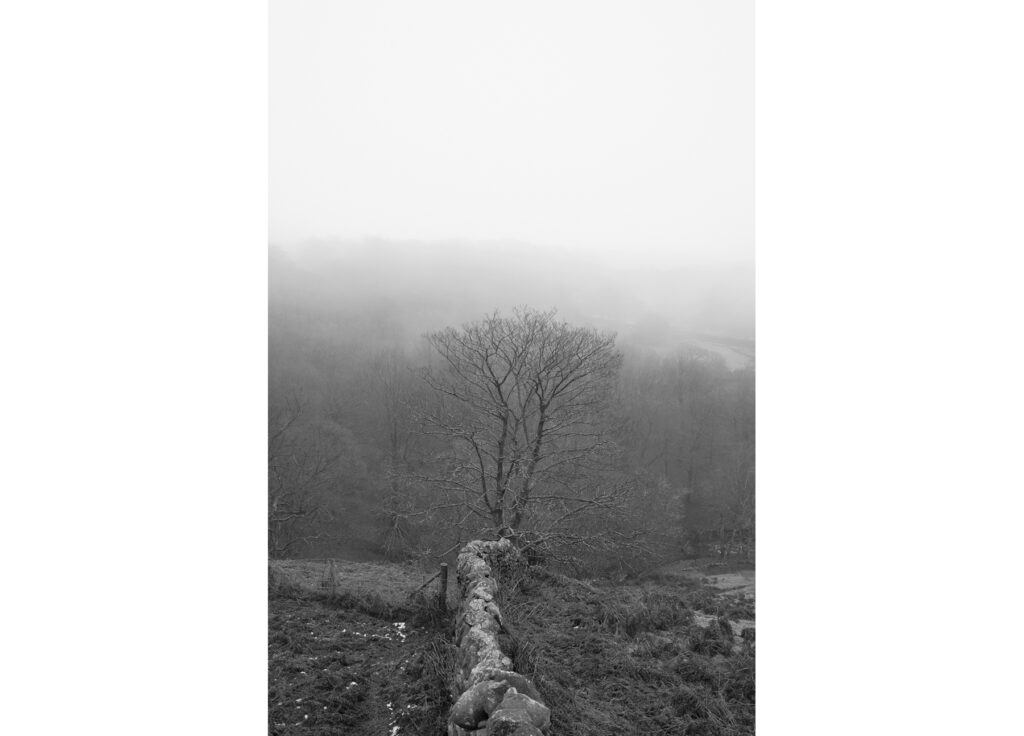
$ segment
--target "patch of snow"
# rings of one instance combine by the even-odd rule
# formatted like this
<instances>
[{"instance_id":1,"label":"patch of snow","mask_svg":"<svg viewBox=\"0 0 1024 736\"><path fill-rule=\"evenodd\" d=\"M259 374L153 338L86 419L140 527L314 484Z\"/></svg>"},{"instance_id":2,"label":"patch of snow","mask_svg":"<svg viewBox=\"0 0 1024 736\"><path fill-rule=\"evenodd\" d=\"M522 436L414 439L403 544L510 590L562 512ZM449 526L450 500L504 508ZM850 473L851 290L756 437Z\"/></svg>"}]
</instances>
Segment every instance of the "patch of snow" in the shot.
<instances>
[{"instance_id":1,"label":"patch of snow","mask_svg":"<svg viewBox=\"0 0 1024 736\"><path fill-rule=\"evenodd\" d=\"M389 736L396 736L399 731L399 726L392 721L389 725L391 726L391 730ZM390 714L393 710L392 703L387 701L386 706Z\"/></svg>"}]
</instances>

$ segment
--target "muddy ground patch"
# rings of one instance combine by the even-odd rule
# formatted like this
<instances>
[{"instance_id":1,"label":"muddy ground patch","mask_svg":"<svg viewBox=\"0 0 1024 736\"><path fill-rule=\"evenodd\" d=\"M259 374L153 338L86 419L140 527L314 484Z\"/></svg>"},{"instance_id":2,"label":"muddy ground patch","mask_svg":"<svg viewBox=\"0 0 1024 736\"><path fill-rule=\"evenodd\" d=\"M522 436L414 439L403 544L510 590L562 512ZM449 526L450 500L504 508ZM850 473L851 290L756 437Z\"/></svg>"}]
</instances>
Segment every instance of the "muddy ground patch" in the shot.
<instances>
[{"instance_id":1,"label":"muddy ground patch","mask_svg":"<svg viewBox=\"0 0 1024 736\"><path fill-rule=\"evenodd\" d=\"M272 595L269 600L268 639L268 732L273 735L305 734L369 736L442 733L451 703L447 685L454 662L447 622L409 607L379 606L379 599L349 595L317 596L303 593Z\"/></svg>"}]
</instances>

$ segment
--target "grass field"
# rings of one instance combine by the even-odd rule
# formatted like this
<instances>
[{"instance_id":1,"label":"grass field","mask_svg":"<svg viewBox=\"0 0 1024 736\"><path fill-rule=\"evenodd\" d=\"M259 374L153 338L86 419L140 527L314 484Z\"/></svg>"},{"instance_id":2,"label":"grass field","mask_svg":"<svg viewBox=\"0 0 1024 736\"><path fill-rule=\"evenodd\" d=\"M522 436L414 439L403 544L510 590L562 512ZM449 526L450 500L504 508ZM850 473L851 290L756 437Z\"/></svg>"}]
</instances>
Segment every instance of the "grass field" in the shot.
<instances>
[{"instance_id":1,"label":"grass field","mask_svg":"<svg viewBox=\"0 0 1024 736\"><path fill-rule=\"evenodd\" d=\"M409 594L430 578L436 570L425 572L416 565L395 563L362 562L309 560L275 560L270 563L271 572L280 579L310 592L321 592L329 589L329 575L332 564L337 588L352 594L376 594L395 605L406 603ZM454 573L452 580L454 590Z\"/></svg>"},{"instance_id":2,"label":"grass field","mask_svg":"<svg viewBox=\"0 0 1024 736\"><path fill-rule=\"evenodd\" d=\"M552 734L688 734L712 736L735 736L754 733L754 677L753 600L745 593L730 593L702 583L699 579L677 578L625 584L589 584L553 575L533 574L506 603L505 610L514 632L513 657L518 671L532 678L552 710Z\"/></svg>"},{"instance_id":3,"label":"grass field","mask_svg":"<svg viewBox=\"0 0 1024 736\"><path fill-rule=\"evenodd\" d=\"M754 660L752 571L723 571L692 566L658 571L647 580L616 584L577 580L535 568L505 587L502 610L510 633L502 642L519 671L533 679L553 713L549 736L595 736L599 734L692 734L696 736L738 736L754 733ZM451 703L448 685L454 670L451 615L439 615L434 599L435 585L429 585L430 599L408 597L430 575L413 567L371 563L335 563L335 586L324 585L325 562L280 561L272 564L269 609L269 734L442 735ZM455 606L453 574L449 606Z\"/></svg>"},{"instance_id":4,"label":"grass field","mask_svg":"<svg viewBox=\"0 0 1024 736\"><path fill-rule=\"evenodd\" d=\"M451 619L438 613L435 598L408 597L430 575L402 565L334 562L335 581L333 589L327 576L330 567L323 562L273 561L270 568L268 664L269 730L270 735L305 734L369 736L443 733L450 705L448 686L454 664L450 639Z\"/></svg>"}]
</instances>

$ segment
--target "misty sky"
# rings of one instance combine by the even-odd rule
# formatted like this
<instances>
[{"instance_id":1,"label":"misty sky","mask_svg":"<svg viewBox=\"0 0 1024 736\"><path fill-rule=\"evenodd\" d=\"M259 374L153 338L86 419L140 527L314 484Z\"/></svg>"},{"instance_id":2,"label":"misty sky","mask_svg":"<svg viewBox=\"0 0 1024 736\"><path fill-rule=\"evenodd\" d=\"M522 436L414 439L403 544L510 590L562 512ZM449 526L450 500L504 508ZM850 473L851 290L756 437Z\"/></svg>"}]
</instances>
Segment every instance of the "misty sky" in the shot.
<instances>
[{"instance_id":1,"label":"misty sky","mask_svg":"<svg viewBox=\"0 0 1024 736\"><path fill-rule=\"evenodd\" d=\"M270 240L284 245L310 238L380 238L520 240L635 258L653 254L668 264L697 257L750 262L753 257L753 3L748 0L672 0L668 2L433 2L376 0L360 2L272 0L270 26Z\"/></svg>"}]
</instances>

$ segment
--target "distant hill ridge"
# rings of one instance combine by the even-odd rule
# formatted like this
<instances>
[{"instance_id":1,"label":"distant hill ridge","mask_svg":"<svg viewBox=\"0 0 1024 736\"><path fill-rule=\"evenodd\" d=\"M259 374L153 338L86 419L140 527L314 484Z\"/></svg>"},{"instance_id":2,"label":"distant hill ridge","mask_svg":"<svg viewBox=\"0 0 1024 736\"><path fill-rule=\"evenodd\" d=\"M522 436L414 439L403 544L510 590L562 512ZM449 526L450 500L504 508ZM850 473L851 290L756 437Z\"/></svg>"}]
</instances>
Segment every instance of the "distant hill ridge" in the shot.
<instances>
[{"instance_id":1,"label":"distant hill ridge","mask_svg":"<svg viewBox=\"0 0 1024 736\"><path fill-rule=\"evenodd\" d=\"M289 247L271 246L269 274L271 310L298 310L309 313L383 315L402 324L411 336L450 324L460 324L497 309L507 312L520 305L557 309L565 320L615 332L632 344L656 348L687 341L714 351L716 345L752 356L754 342L753 267L747 264L698 262L666 268L657 263L632 261L616 264L604 258L510 241L454 241L426 242L365 239L360 241L315 240Z\"/></svg>"}]
</instances>

